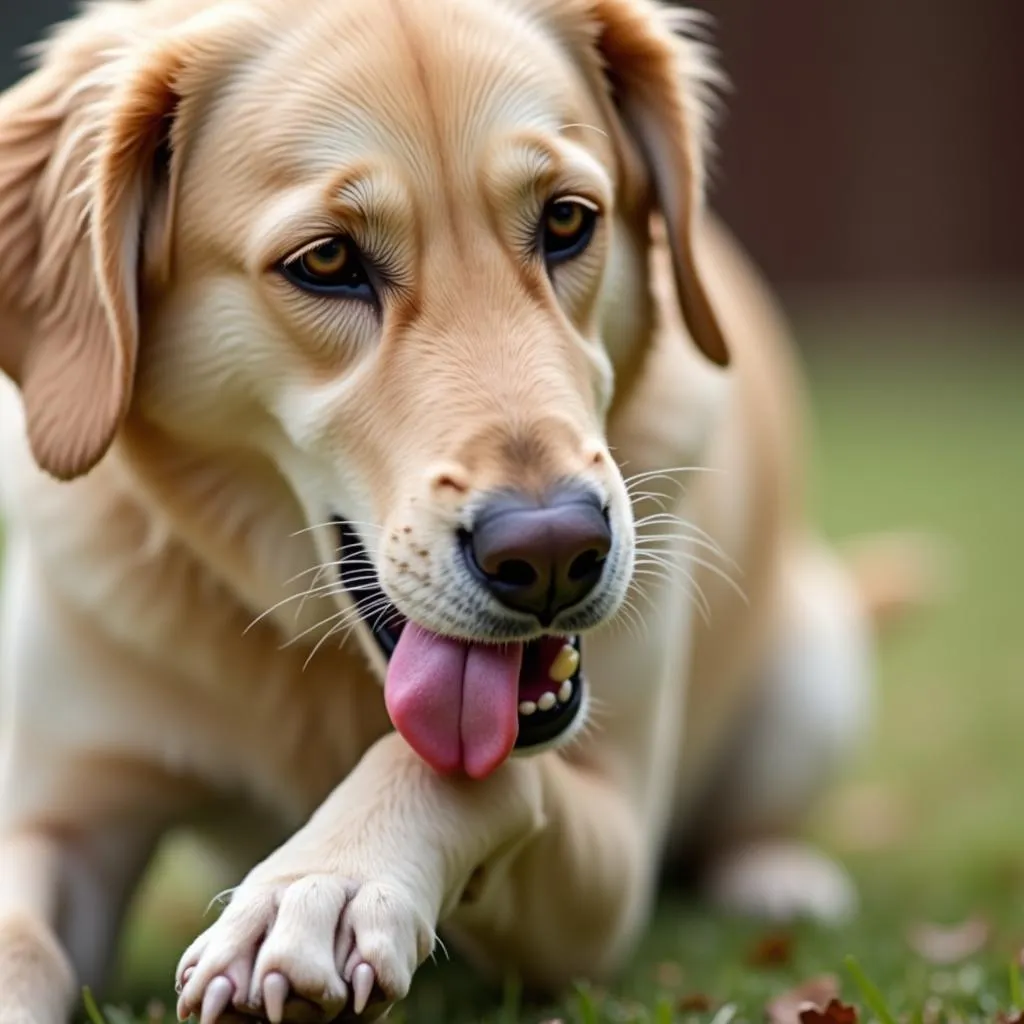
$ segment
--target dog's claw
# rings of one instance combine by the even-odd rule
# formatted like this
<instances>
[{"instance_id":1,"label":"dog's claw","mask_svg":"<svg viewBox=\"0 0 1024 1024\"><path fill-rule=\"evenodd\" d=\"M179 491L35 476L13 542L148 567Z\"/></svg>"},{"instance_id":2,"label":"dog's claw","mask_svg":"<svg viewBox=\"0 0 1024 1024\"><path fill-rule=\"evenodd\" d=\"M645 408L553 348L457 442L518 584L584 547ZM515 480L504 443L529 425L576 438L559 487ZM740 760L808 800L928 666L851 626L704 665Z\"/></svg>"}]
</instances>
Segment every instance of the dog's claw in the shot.
<instances>
[{"instance_id":1,"label":"dog's claw","mask_svg":"<svg viewBox=\"0 0 1024 1024\"><path fill-rule=\"evenodd\" d=\"M289 991L289 983L285 976L276 971L268 974L263 983L263 1002L266 1015L271 1024L281 1024L284 1014L284 1007Z\"/></svg>"},{"instance_id":2,"label":"dog's claw","mask_svg":"<svg viewBox=\"0 0 1024 1024\"><path fill-rule=\"evenodd\" d=\"M213 979L208 986L204 995L202 1005L200 1017L200 1024L215 1024L228 1006L234 995L234 986L229 979L221 976Z\"/></svg>"},{"instance_id":3,"label":"dog's claw","mask_svg":"<svg viewBox=\"0 0 1024 1024\"><path fill-rule=\"evenodd\" d=\"M194 971L194 965L185 969L178 977L175 984L175 992L180 997L183 991Z\"/></svg>"},{"instance_id":4,"label":"dog's claw","mask_svg":"<svg viewBox=\"0 0 1024 1024\"><path fill-rule=\"evenodd\" d=\"M356 1015L361 1015L365 1009L372 993L375 981L375 974L373 968L368 963L360 963L354 970L352 977L353 999L353 1009Z\"/></svg>"}]
</instances>

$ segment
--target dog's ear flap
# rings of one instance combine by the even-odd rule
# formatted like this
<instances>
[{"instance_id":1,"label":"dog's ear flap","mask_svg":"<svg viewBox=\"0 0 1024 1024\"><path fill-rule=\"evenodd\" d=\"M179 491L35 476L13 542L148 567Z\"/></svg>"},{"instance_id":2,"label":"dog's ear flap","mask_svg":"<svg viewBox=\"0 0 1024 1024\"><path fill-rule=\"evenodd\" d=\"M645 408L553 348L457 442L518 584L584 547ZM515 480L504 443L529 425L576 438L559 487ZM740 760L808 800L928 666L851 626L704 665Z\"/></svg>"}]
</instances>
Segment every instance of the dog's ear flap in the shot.
<instances>
[{"instance_id":1,"label":"dog's ear flap","mask_svg":"<svg viewBox=\"0 0 1024 1024\"><path fill-rule=\"evenodd\" d=\"M585 0L596 37L596 48L619 123L641 155L663 217L671 251L678 298L688 330L697 346L713 362L723 367L729 363L729 348L704 286L695 255L694 227L703 205L703 151L706 128L705 94L717 76L701 46L672 34L673 15L648 0Z\"/></svg>"},{"instance_id":2,"label":"dog's ear flap","mask_svg":"<svg viewBox=\"0 0 1024 1024\"><path fill-rule=\"evenodd\" d=\"M40 68L0 98L0 367L21 389L30 448L40 467L59 479L69 480L88 472L105 454L125 416L131 399L138 347L140 262L142 246L169 259L179 114L189 70L210 42L209 25L140 41L137 26L109 22L102 7L73 23L53 41ZM125 20L132 17L122 8L108 12Z\"/></svg>"}]
</instances>

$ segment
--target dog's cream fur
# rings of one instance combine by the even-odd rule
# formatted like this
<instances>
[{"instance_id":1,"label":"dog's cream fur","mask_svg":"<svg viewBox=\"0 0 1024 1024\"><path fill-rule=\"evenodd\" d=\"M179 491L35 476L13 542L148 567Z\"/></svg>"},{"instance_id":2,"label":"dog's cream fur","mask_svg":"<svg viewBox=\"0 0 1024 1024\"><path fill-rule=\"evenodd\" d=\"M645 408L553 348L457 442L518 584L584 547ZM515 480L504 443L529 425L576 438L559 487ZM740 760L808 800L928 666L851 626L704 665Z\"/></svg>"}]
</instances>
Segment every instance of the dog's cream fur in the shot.
<instances>
[{"instance_id":1,"label":"dog's cream fur","mask_svg":"<svg viewBox=\"0 0 1024 1024\"><path fill-rule=\"evenodd\" d=\"M6 527L0 766L0 1023L59 1024L80 985L102 978L125 903L161 834L176 824L205 828L248 869L225 911L181 959L182 1007L216 1019L230 1002L277 1018L286 989L334 1013L373 1015L404 994L441 928L475 960L550 987L615 969L646 921L660 863L701 853L710 890L725 904L764 913L842 916L855 900L843 871L791 838L803 812L860 732L866 714L871 649L865 600L802 518L799 392L783 327L757 277L723 229L701 211L711 65L698 43L670 36L667 14L640 0L143 0L90 7L49 45L38 70L0 99L0 364L13 382L0 395L0 478ZM405 614L435 629L474 635L493 610L450 567L452 529L489 487L541 488L565 474L591 481L609 502L617 539L604 584L580 620L592 704L587 725L568 747L508 762L482 782L436 777L388 727L376 650L350 619L332 570L332 511L356 521L387 592ZM278 262L311 240L350 231L392 269L382 310L299 293L276 272ZM583 193L605 211L589 250L551 275L516 247L548 196Z\"/></svg>"}]
</instances>

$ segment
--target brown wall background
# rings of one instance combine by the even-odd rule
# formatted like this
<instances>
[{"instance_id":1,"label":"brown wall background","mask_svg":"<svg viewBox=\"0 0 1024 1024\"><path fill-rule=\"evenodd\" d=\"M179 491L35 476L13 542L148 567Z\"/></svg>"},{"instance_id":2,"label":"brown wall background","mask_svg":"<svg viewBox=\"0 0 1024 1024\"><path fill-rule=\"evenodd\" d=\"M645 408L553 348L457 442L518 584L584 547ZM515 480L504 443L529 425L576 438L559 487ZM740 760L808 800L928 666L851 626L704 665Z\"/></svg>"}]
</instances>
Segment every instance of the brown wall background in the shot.
<instances>
[{"instance_id":1,"label":"brown wall background","mask_svg":"<svg viewBox=\"0 0 1024 1024\"><path fill-rule=\"evenodd\" d=\"M1020 285L1024 280L1024 3L1019 0L706 0L698 4L717 19L716 38L734 87L720 135L722 156L714 199L769 272L780 283L906 286L946 283Z\"/></svg>"},{"instance_id":2,"label":"brown wall background","mask_svg":"<svg viewBox=\"0 0 1024 1024\"><path fill-rule=\"evenodd\" d=\"M776 283L798 286L878 286L894 289L940 284L993 284L1020 289L1024 276L1024 0L696 0L718 20L715 37L734 85L720 133L721 161L712 198ZM18 70L12 52L73 8L66 0L0 0L0 86L12 81Z\"/></svg>"}]
</instances>

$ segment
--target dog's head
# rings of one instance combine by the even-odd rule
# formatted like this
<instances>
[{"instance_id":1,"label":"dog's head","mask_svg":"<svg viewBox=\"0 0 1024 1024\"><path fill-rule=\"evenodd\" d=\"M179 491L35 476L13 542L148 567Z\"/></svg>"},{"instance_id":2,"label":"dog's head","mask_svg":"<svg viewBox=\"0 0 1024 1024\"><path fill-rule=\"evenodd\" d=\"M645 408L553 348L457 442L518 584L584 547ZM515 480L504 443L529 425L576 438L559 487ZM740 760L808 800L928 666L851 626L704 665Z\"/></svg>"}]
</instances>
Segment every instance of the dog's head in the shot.
<instances>
[{"instance_id":1,"label":"dog's head","mask_svg":"<svg viewBox=\"0 0 1024 1024\"><path fill-rule=\"evenodd\" d=\"M183 447L248 453L272 466L297 501L323 563L339 563L337 601L360 612L388 665L386 695L394 723L435 767L487 774L517 745L534 748L566 739L583 718L578 636L610 619L625 599L635 546L628 493L604 435L615 380L636 365L651 328L647 261L651 212L660 212L670 245L681 311L694 342L713 363L726 364L727 351L695 266L692 235L701 195L703 65L697 48L672 36L664 13L647 0L429 0L149 3L101 7L59 40L42 69L0 102L0 307L9 326L0 340L1 367L21 386L31 447L41 467L65 480L85 473L103 456L129 414Z\"/></svg>"}]
</instances>

